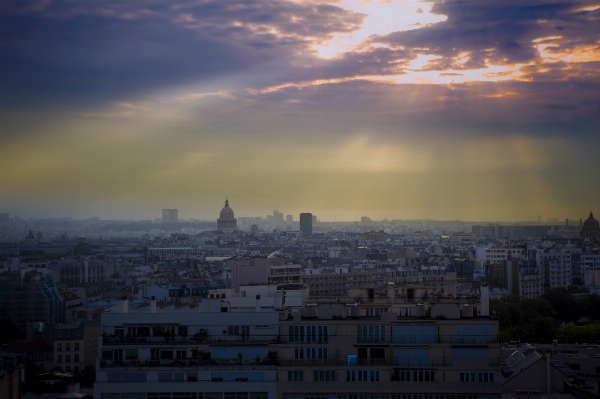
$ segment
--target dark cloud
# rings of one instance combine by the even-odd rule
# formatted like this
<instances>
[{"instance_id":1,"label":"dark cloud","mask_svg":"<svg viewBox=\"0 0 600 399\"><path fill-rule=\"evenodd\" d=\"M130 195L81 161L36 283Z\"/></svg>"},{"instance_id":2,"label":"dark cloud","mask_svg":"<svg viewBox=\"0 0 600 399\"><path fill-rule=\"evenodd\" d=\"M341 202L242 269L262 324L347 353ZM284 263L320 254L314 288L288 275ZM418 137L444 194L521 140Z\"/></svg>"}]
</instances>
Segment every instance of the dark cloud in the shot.
<instances>
[{"instance_id":1,"label":"dark cloud","mask_svg":"<svg viewBox=\"0 0 600 399\"><path fill-rule=\"evenodd\" d=\"M525 63L538 58L537 50L530 41L537 37L555 34L555 27L562 29L561 33L567 38L595 42L600 35L597 23L597 12L583 12L577 11L586 4L592 3L581 1L527 1L505 0L490 2L454 0L456 1L434 1L432 13L446 15L448 20L415 30L396 32L383 36L372 37L371 42L388 44L394 47L402 46L416 49L423 54L441 55L445 58L434 67L474 68L485 65L485 60L496 64ZM452 58L464 52L470 53L470 62L464 65L452 65Z\"/></svg>"},{"instance_id":2,"label":"dark cloud","mask_svg":"<svg viewBox=\"0 0 600 399\"><path fill-rule=\"evenodd\" d=\"M349 32L359 27L364 16L333 6L265 0L247 1L231 1L144 2L138 3L112 1L94 2L1 2L0 7L0 32L2 46L0 56L0 88L2 104L9 107L44 105L62 102L84 104L134 97L144 93L192 82L207 81L231 74L242 73L259 75L268 73L276 60L280 69L291 55L306 51L310 44L328 39L334 32Z\"/></svg>"}]
</instances>

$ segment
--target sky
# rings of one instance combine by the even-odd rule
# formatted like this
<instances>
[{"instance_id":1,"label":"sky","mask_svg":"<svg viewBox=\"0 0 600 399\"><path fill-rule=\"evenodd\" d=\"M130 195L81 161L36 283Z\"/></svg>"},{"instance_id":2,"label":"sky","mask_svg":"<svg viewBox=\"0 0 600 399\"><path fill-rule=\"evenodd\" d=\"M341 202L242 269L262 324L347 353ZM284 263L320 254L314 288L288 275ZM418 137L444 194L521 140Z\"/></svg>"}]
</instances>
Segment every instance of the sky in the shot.
<instances>
[{"instance_id":1,"label":"sky","mask_svg":"<svg viewBox=\"0 0 600 399\"><path fill-rule=\"evenodd\" d=\"M23 217L61 217L141 220L159 218L163 208L179 208L179 218L216 219L227 196L236 217L263 216L276 209L297 219L300 212L312 212L321 220L397 219L486 220L511 221L556 218L586 218L591 209L600 212L600 1L562 0L431 1L201 0L124 2L119 0L9 1L0 1L0 211Z\"/></svg>"}]
</instances>

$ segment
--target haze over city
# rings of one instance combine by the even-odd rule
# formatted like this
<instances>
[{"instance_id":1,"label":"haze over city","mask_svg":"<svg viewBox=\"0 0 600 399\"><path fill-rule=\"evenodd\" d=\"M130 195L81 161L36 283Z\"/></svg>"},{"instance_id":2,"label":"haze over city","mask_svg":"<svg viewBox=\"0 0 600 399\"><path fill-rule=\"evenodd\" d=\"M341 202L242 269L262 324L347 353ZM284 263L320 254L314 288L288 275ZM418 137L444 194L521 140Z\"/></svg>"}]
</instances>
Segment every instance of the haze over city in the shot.
<instances>
[{"instance_id":1,"label":"haze over city","mask_svg":"<svg viewBox=\"0 0 600 399\"><path fill-rule=\"evenodd\" d=\"M534 220L538 214L548 218L585 218L600 198L600 179L599 6L593 1L478 2L290 1L243 1L121 2L1 2L0 105L0 211L24 217L59 217L119 219L153 219L164 208L177 208L181 218L214 219L226 195L239 216L260 216L277 209L293 215L310 211L323 220L395 219Z\"/></svg>"}]
</instances>

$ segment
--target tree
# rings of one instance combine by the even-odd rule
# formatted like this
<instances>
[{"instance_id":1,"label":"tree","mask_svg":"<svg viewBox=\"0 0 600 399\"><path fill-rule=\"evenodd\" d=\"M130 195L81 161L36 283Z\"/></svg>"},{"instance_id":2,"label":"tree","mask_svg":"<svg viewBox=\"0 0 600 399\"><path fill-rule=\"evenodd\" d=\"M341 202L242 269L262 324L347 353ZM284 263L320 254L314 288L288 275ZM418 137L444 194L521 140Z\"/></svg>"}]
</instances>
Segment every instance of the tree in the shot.
<instances>
[{"instance_id":1,"label":"tree","mask_svg":"<svg viewBox=\"0 0 600 399\"><path fill-rule=\"evenodd\" d=\"M0 325L0 345L16 342L19 337L18 331L13 322L9 320Z\"/></svg>"},{"instance_id":2,"label":"tree","mask_svg":"<svg viewBox=\"0 0 600 399\"><path fill-rule=\"evenodd\" d=\"M74 255L83 256L87 256L91 254L91 250L94 249L100 249L100 246L96 245L92 245L88 243L82 242L78 242L73 248L73 253Z\"/></svg>"},{"instance_id":3,"label":"tree","mask_svg":"<svg viewBox=\"0 0 600 399\"><path fill-rule=\"evenodd\" d=\"M579 321L580 317L575 301L571 293L566 288L553 288L542 296L549 301L557 313L556 317L559 321L567 323L572 321L573 322Z\"/></svg>"}]
</instances>

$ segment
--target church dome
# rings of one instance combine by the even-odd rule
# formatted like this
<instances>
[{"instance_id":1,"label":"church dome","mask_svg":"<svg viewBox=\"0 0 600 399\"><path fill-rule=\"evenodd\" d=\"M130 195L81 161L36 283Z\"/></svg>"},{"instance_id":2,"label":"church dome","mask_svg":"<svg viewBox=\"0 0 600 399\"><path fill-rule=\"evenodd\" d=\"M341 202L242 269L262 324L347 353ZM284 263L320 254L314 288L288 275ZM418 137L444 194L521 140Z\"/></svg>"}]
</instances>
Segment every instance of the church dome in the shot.
<instances>
[{"instance_id":1,"label":"church dome","mask_svg":"<svg viewBox=\"0 0 600 399\"><path fill-rule=\"evenodd\" d=\"M220 218L223 219L233 219L234 217L234 213L232 209L229 206L228 200L226 198L225 205L220 212Z\"/></svg>"},{"instance_id":2,"label":"church dome","mask_svg":"<svg viewBox=\"0 0 600 399\"><path fill-rule=\"evenodd\" d=\"M590 212L589 218L586 220L585 221L583 224L584 227L592 227L596 228L600 227L600 223L594 218L592 212Z\"/></svg>"},{"instance_id":3,"label":"church dome","mask_svg":"<svg viewBox=\"0 0 600 399\"><path fill-rule=\"evenodd\" d=\"M217 219L217 229L227 231L232 231L237 229L237 221L234 217L234 211L229 207L229 203L227 199L225 201L225 205L221 210L219 219Z\"/></svg>"}]
</instances>

